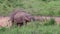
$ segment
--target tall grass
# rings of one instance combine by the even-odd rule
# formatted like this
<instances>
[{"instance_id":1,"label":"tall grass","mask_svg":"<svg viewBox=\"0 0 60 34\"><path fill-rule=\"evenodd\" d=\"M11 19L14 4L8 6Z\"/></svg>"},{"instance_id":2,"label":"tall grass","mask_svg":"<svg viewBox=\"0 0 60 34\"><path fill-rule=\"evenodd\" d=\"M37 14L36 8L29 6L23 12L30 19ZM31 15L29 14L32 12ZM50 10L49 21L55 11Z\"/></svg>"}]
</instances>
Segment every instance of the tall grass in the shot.
<instances>
[{"instance_id":1,"label":"tall grass","mask_svg":"<svg viewBox=\"0 0 60 34\"><path fill-rule=\"evenodd\" d=\"M43 2L45 1L49 1L47 0L0 0L0 15L7 15L11 12L12 12L13 9L17 7L22 8L26 10L32 14L33 15L49 15L56 16L60 16L60 9L59 11L60 7L60 3L59 5L60 1L58 0L48 0L51 2Z\"/></svg>"},{"instance_id":2,"label":"tall grass","mask_svg":"<svg viewBox=\"0 0 60 34\"><path fill-rule=\"evenodd\" d=\"M10 11L11 13L13 9L18 7L24 9L28 12L29 12L33 15L47 15L56 16L60 16L60 0L0 0L0 15L4 15L5 16L9 15ZM47 26L49 25L45 26L41 24L43 22L32 22L30 23L29 23L25 26L19 27L21 28L15 27L10 28L12 29L1 28L0 30L0 34L60 34L60 26L52 25L51 25ZM50 23L54 23L54 20L52 20L47 23L47 24Z\"/></svg>"},{"instance_id":3,"label":"tall grass","mask_svg":"<svg viewBox=\"0 0 60 34\"><path fill-rule=\"evenodd\" d=\"M40 23L42 22L32 22L30 23L29 23L25 26L19 27L15 27L10 29L6 29L4 28L0 29L0 34L60 34L60 26L53 25L47 26L41 25Z\"/></svg>"}]
</instances>

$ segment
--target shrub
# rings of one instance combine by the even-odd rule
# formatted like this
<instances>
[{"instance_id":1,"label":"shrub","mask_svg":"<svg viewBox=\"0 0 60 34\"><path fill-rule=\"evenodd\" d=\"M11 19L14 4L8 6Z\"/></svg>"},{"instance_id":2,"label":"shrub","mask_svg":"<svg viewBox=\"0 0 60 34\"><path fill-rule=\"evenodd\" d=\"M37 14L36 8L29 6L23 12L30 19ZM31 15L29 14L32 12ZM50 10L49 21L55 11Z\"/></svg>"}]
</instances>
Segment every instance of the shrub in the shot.
<instances>
[{"instance_id":1,"label":"shrub","mask_svg":"<svg viewBox=\"0 0 60 34\"><path fill-rule=\"evenodd\" d=\"M55 20L52 18L46 23L43 24L46 25L54 25L55 24Z\"/></svg>"}]
</instances>

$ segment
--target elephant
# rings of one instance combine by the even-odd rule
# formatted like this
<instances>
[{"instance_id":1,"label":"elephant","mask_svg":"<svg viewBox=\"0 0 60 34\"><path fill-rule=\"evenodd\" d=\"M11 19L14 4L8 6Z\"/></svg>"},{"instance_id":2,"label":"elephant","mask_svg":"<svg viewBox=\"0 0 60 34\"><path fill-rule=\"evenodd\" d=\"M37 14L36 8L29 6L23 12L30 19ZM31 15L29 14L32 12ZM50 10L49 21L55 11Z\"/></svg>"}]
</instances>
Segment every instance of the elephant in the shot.
<instances>
[{"instance_id":1,"label":"elephant","mask_svg":"<svg viewBox=\"0 0 60 34\"><path fill-rule=\"evenodd\" d=\"M20 26L24 24L23 23L27 24L27 22L32 22L30 21L34 20L34 17L30 14L23 10L15 9L13 13L11 15L11 19L13 23L14 21L13 25L15 23Z\"/></svg>"}]
</instances>

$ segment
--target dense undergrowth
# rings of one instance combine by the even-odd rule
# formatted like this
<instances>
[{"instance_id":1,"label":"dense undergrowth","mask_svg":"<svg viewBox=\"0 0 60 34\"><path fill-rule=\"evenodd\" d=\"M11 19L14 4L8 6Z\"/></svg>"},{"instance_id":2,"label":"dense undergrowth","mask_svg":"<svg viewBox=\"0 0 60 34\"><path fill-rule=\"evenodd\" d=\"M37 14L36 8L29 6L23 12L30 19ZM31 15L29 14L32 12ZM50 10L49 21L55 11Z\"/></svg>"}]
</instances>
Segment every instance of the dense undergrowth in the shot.
<instances>
[{"instance_id":1,"label":"dense undergrowth","mask_svg":"<svg viewBox=\"0 0 60 34\"><path fill-rule=\"evenodd\" d=\"M44 16L48 16L49 14L50 16L60 16L60 0L0 0L0 15L3 15L6 16L10 14L14 8L20 7L19 8L21 8L27 11L27 12L30 12L32 15L44 15ZM51 20L45 23L44 21L45 25L42 22L37 22L37 21L36 22L30 22L30 23L28 23L26 26L23 26L18 28L18 27L15 27L13 26L13 27L11 27L10 29L6 29L6 28L0 28L0 34L60 34L60 26L58 26L54 24L55 23L54 20ZM52 25L53 24L53 25ZM45 25L46 25L46 26Z\"/></svg>"},{"instance_id":2,"label":"dense undergrowth","mask_svg":"<svg viewBox=\"0 0 60 34\"><path fill-rule=\"evenodd\" d=\"M13 9L18 7L24 9L29 12L33 15L47 15L56 16L60 16L60 0L0 0L0 15L6 15L10 13L10 11L11 13Z\"/></svg>"}]
</instances>

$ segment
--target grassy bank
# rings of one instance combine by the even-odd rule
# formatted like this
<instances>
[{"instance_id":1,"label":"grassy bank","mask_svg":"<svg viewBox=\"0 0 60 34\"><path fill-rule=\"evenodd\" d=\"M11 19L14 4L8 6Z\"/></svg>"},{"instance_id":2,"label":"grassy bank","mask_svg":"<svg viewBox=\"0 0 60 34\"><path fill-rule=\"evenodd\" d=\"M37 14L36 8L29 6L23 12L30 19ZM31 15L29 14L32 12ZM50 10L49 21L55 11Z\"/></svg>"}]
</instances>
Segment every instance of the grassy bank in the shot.
<instances>
[{"instance_id":1,"label":"grassy bank","mask_svg":"<svg viewBox=\"0 0 60 34\"><path fill-rule=\"evenodd\" d=\"M0 15L2 15L6 16L10 14L10 11L11 13L13 9L18 7L23 9L27 11L28 12L29 12L33 15L41 15L48 16L46 15L55 16L60 16L60 0L0 0ZM54 25L47 25L47 26L40 24L40 22L32 22L30 23L29 23L25 26L19 27L21 28L15 27L13 27L9 29L1 28L0 30L0 34L60 34L60 26ZM42 23L43 22L41 22L41 23Z\"/></svg>"}]
</instances>

